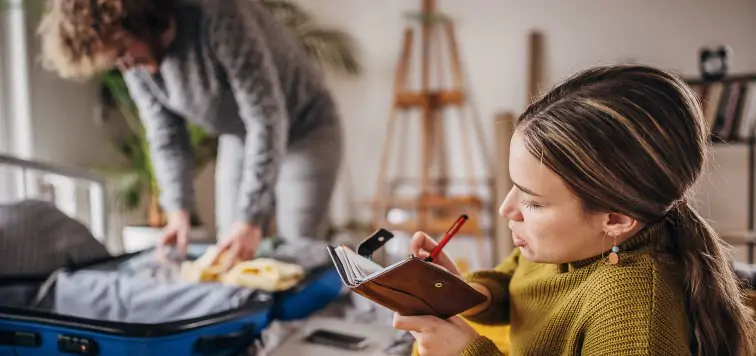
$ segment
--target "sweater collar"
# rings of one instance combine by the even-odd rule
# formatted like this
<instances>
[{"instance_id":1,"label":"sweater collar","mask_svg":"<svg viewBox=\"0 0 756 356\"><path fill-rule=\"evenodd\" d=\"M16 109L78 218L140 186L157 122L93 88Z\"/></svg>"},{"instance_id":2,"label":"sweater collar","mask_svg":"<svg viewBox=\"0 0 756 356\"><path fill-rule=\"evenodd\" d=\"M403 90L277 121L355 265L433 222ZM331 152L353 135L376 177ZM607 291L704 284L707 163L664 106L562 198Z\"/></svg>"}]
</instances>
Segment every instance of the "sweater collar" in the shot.
<instances>
[{"instance_id":1,"label":"sweater collar","mask_svg":"<svg viewBox=\"0 0 756 356\"><path fill-rule=\"evenodd\" d=\"M635 234L635 235L619 245L620 253L641 249L647 247L654 237L660 235L666 227L665 223L662 221L648 225ZM582 260L561 264L558 266L560 271L566 271L580 268L591 264L602 259L607 259L611 249L609 249L602 254Z\"/></svg>"}]
</instances>

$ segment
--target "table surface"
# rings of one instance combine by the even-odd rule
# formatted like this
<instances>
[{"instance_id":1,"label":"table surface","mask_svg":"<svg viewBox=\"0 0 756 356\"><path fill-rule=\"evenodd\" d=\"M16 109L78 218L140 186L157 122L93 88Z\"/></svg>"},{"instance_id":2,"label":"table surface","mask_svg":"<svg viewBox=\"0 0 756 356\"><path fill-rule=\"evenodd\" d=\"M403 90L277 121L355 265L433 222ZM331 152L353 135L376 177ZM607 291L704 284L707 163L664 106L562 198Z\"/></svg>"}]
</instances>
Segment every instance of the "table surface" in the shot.
<instances>
[{"instance_id":1,"label":"table surface","mask_svg":"<svg viewBox=\"0 0 756 356\"><path fill-rule=\"evenodd\" d=\"M309 319L303 327L299 328L297 332L279 347L269 355L272 356L330 356L383 355L382 349L390 344L397 331L393 328L381 325L371 325L352 322L337 318L325 317L314 317ZM311 331L316 329L324 329L359 336L364 336L368 338L369 346L365 349L358 351L345 350L329 346L312 344L305 342L304 339Z\"/></svg>"}]
</instances>

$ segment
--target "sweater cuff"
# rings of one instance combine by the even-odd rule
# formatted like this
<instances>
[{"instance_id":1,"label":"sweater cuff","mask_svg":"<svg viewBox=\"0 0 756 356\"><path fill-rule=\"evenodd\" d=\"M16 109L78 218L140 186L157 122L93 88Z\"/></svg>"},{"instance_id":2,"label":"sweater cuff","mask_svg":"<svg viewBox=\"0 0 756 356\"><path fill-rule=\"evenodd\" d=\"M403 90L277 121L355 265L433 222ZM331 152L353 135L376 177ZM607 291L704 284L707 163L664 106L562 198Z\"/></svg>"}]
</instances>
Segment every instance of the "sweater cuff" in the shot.
<instances>
[{"instance_id":1,"label":"sweater cuff","mask_svg":"<svg viewBox=\"0 0 756 356\"><path fill-rule=\"evenodd\" d=\"M461 356L503 356L504 354L499 350L494 342L486 337L480 336L468 344L464 350L462 351Z\"/></svg>"},{"instance_id":2,"label":"sweater cuff","mask_svg":"<svg viewBox=\"0 0 756 356\"><path fill-rule=\"evenodd\" d=\"M238 214L239 219L251 225L257 226L262 228L266 227L270 219L271 214L264 211L259 211L253 212L242 210Z\"/></svg>"},{"instance_id":3,"label":"sweater cuff","mask_svg":"<svg viewBox=\"0 0 756 356\"><path fill-rule=\"evenodd\" d=\"M497 277L501 278L496 272L490 273L487 271L479 271L463 277L467 283L477 283L486 286L492 297L492 302L505 300L508 294L508 290L504 285L503 281L497 281Z\"/></svg>"},{"instance_id":4,"label":"sweater cuff","mask_svg":"<svg viewBox=\"0 0 756 356\"><path fill-rule=\"evenodd\" d=\"M498 281L501 277L498 273L491 271L478 271L463 277L468 284L475 283L485 286L491 294L491 299L487 308L474 315L465 315L465 319L482 324L497 324L509 319L500 314L507 312L508 306L508 285L507 281Z\"/></svg>"}]
</instances>

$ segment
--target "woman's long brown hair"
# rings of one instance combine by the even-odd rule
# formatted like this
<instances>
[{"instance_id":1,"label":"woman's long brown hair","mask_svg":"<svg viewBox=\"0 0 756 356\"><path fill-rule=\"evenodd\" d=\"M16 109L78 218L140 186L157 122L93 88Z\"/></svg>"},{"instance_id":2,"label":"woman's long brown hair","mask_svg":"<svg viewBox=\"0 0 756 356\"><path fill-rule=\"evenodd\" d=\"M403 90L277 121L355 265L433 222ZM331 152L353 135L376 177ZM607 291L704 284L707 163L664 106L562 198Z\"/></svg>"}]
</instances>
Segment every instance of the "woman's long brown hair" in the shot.
<instances>
[{"instance_id":1,"label":"woman's long brown hair","mask_svg":"<svg viewBox=\"0 0 756 356\"><path fill-rule=\"evenodd\" d=\"M530 152L563 178L590 211L622 212L646 224L665 219L671 232L666 241L657 241L658 246L666 246L663 256L669 258L684 276L688 315L692 329L691 353L698 355L756 355L756 321L751 310L744 302L743 292L726 256L727 245L688 202L694 185L703 170L710 142L709 129L705 123L700 105L693 91L675 74L656 68L640 65L600 66L580 73L557 87L527 109L516 122L516 130L522 134Z\"/></svg>"}]
</instances>

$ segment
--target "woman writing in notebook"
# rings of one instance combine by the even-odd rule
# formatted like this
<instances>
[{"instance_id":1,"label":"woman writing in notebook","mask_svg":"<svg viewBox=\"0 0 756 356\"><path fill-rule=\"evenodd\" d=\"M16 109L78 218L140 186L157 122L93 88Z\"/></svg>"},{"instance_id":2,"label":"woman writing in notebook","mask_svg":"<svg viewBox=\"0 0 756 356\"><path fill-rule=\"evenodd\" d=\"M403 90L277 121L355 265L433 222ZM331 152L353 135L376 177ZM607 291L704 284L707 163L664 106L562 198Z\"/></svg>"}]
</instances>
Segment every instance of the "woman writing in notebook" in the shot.
<instances>
[{"instance_id":1,"label":"woman writing in notebook","mask_svg":"<svg viewBox=\"0 0 756 356\"><path fill-rule=\"evenodd\" d=\"M530 106L518 119L510 148L510 173L514 186L499 209L500 215L509 220L516 250L494 270L476 272L464 277L475 288L487 296L489 301L464 313L466 319L484 324L510 324L511 355L691 355L755 355L754 315L743 302L738 283L725 257L725 244L687 200L704 166L709 136L696 97L683 81L668 72L645 66L614 66L591 69L570 79ZM413 332L421 355L501 355L492 341L479 335L458 316L445 320L429 316L395 316L395 328ZM435 241L420 232L412 239L411 252L422 257L435 247ZM435 262L458 274L455 265L442 253Z\"/></svg>"}]
</instances>

